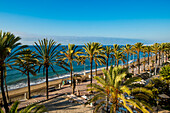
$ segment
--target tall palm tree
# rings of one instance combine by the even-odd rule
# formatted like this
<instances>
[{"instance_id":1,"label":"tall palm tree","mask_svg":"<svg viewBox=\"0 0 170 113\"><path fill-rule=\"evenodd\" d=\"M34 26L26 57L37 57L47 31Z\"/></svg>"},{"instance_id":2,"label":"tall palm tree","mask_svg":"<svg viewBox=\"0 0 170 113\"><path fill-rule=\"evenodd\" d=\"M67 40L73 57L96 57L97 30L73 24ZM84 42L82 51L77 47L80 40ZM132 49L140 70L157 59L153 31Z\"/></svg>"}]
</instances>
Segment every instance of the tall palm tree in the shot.
<instances>
[{"instance_id":1,"label":"tall palm tree","mask_svg":"<svg viewBox=\"0 0 170 113\"><path fill-rule=\"evenodd\" d=\"M6 113L10 112L9 111L9 110L5 94L4 87L4 70L6 65L4 64L9 61L14 57L20 54L23 54L19 52L19 50L24 48L27 46L19 46L22 44L18 41L22 38L18 37L17 37L13 34L9 32L5 33L7 32L2 33L4 32L0 31L0 52L1 50L0 57L0 69L1 75L0 73L1 84L0 82L1 86L1 89L2 97L4 105L4 106Z\"/></svg>"},{"instance_id":2,"label":"tall palm tree","mask_svg":"<svg viewBox=\"0 0 170 113\"><path fill-rule=\"evenodd\" d=\"M122 50L118 44L113 44L113 50L112 48L113 52L112 50L113 54L110 56L113 56L111 57L115 59L115 66L118 66L119 65L119 61L122 61L124 64L125 55L124 55Z\"/></svg>"},{"instance_id":3,"label":"tall palm tree","mask_svg":"<svg viewBox=\"0 0 170 113\"><path fill-rule=\"evenodd\" d=\"M144 67L144 72L145 70L146 58L147 47L145 46L143 46L142 50L144 59L143 63Z\"/></svg>"},{"instance_id":4,"label":"tall palm tree","mask_svg":"<svg viewBox=\"0 0 170 113\"><path fill-rule=\"evenodd\" d=\"M164 61L164 56L165 46L166 48L165 43L161 43L160 45L160 49L162 60L162 64Z\"/></svg>"},{"instance_id":5,"label":"tall palm tree","mask_svg":"<svg viewBox=\"0 0 170 113\"><path fill-rule=\"evenodd\" d=\"M109 60L110 57L112 52L112 48L110 46L106 46L104 49L104 50L106 54L106 70L108 70L108 66Z\"/></svg>"},{"instance_id":6,"label":"tall palm tree","mask_svg":"<svg viewBox=\"0 0 170 113\"><path fill-rule=\"evenodd\" d=\"M53 65L57 65L64 68L65 69L66 69L62 64L63 62L59 60L60 61L55 60L60 56L60 51L58 51L58 47L62 44L57 44L57 46L55 41L50 39L51 40L47 41L49 40L44 38L43 40L39 40L38 39L39 45L36 41L34 46L37 51L37 57L39 61L39 72L40 70L40 69L42 66L44 71L45 69L46 73L46 97L48 100L48 72L49 66L53 71L54 73L55 71L53 67Z\"/></svg>"},{"instance_id":7,"label":"tall palm tree","mask_svg":"<svg viewBox=\"0 0 170 113\"><path fill-rule=\"evenodd\" d=\"M4 71L4 78L5 86L6 94L8 102L8 103L12 103L11 102L8 91L7 82L7 78L6 80L7 76L7 72L6 67L8 66L5 66Z\"/></svg>"},{"instance_id":8,"label":"tall palm tree","mask_svg":"<svg viewBox=\"0 0 170 113\"><path fill-rule=\"evenodd\" d=\"M22 55L20 55L14 59L16 60L12 61L15 63L13 64L19 67L15 67L13 68L19 71L23 74L27 75L28 93L28 97L26 98L30 99L31 97L30 82L30 75L29 75L30 73L35 76L36 76L36 71L35 73L36 69L35 68L38 64L38 58L37 60L36 55L34 51L33 53L30 49L26 49L21 51L26 52L26 54Z\"/></svg>"},{"instance_id":9,"label":"tall palm tree","mask_svg":"<svg viewBox=\"0 0 170 113\"><path fill-rule=\"evenodd\" d=\"M82 48L85 50L85 55L89 58L90 62L91 70L91 84L92 82L92 66L94 58L95 55L99 53L99 51L103 48L102 45L98 44L100 43L92 42L91 44L91 42L84 45L86 46Z\"/></svg>"},{"instance_id":10,"label":"tall palm tree","mask_svg":"<svg viewBox=\"0 0 170 113\"><path fill-rule=\"evenodd\" d=\"M113 51L119 51L120 50L120 46L117 44L113 44Z\"/></svg>"},{"instance_id":11,"label":"tall palm tree","mask_svg":"<svg viewBox=\"0 0 170 113\"><path fill-rule=\"evenodd\" d=\"M138 66L138 75L140 72L140 52L142 49L143 43L135 43L132 47L133 50L137 52L134 53L137 54L137 58Z\"/></svg>"},{"instance_id":12,"label":"tall palm tree","mask_svg":"<svg viewBox=\"0 0 170 113\"><path fill-rule=\"evenodd\" d=\"M130 113L133 113L132 109L127 105L132 105L137 107L140 110L144 112L148 112L149 111L146 109L151 107L146 106L147 108L146 108L142 106L146 104L144 104L141 102L135 99L131 99L129 100L125 98L124 94L126 94L130 95L131 93L131 91L129 87L127 86L129 85L136 81L138 81L141 79L136 77L134 78L130 78L130 79L123 82L124 79L126 75L125 70L120 67L122 66L114 67L113 69L112 65L109 71L105 70L104 68L103 72L105 76L108 79L106 79L102 76L103 77L95 76L94 79L96 79L98 84L92 84L92 89L93 89L99 93L96 93L92 99L90 99L90 102L95 102L99 100L100 100L95 109L95 112L97 112L102 108L106 108L106 109L108 113L108 106L112 106L110 108L110 113L114 112L115 113L116 113L116 109L117 111L121 105L122 106L126 108ZM120 99L123 100L123 103L122 103L119 101ZM136 90L139 90L137 89L133 88ZM150 93L152 92L147 91ZM88 87L90 86L89 84Z\"/></svg>"},{"instance_id":13,"label":"tall palm tree","mask_svg":"<svg viewBox=\"0 0 170 113\"><path fill-rule=\"evenodd\" d=\"M113 51L113 55L115 59L115 66L118 66L119 65L119 61L123 61L124 63L124 57L123 52L118 50L119 51Z\"/></svg>"},{"instance_id":14,"label":"tall palm tree","mask_svg":"<svg viewBox=\"0 0 170 113\"><path fill-rule=\"evenodd\" d=\"M68 47L64 47L62 52L61 50L60 53L61 53L63 57L60 59L64 61L67 60L70 67L70 74L71 80L71 84L74 88L72 81L73 83L73 74L72 76L73 68L73 61L77 61L78 58L81 53L82 55L81 49L78 49L78 46L77 46L73 44L68 44ZM74 93L74 89L73 87L72 93Z\"/></svg>"},{"instance_id":15,"label":"tall palm tree","mask_svg":"<svg viewBox=\"0 0 170 113\"><path fill-rule=\"evenodd\" d=\"M155 62L157 65L157 60L158 60L157 56L159 49L159 43L154 43L152 46L153 50L152 51L155 55Z\"/></svg>"},{"instance_id":16,"label":"tall palm tree","mask_svg":"<svg viewBox=\"0 0 170 113\"><path fill-rule=\"evenodd\" d=\"M148 68L149 68L149 65L150 65L150 60L149 59L150 58L150 54L152 50L151 46L146 46L145 48L146 48L146 51L148 56L148 61L147 61L148 62ZM149 70L149 69L148 69Z\"/></svg>"},{"instance_id":17,"label":"tall palm tree","mask_svg":"<svg viewBox=\"0 0 170 113\"><path fill-rule=\"evenodd\" d=\"M100 50L102 50L103 49L99 50L99 52L94 56L95 70L95 74L97 77L97 66L100 65L104 64L105 65L106 64L105 60L106 56L104 52Z\"/></svg>"},{"instance_id":18,"label":"tall palm tree","mask_svg":"<svg viewBox=\"0 0 170 113\"><path fill-rule=\"evenodd\" d=\"M129 59L129 55L131 52L131 45L130 44L126 44L124 48L123 46L123 50L127 55L127 59L126 57L127 63L126 67L128 68L129 66L128 65Z\"/></svg>"}]
</instances>

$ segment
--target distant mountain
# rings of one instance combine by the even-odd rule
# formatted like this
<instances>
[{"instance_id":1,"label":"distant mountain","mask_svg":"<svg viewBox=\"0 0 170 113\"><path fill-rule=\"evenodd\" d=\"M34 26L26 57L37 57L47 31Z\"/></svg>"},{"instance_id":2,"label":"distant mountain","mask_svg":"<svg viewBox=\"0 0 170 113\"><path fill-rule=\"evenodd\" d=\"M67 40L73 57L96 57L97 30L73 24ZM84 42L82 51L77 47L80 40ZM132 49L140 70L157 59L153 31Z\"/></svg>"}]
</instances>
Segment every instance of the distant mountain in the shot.
<instances>
[{"instance_id":1,"label":"distant mountain","mask_svg":"<svg viewBox=\"0 0 170 113\"><path fill-rule=\"evenodd\" d=\"M104 45L120 44L122 45L127 44L133 44L137 42L141 42L145 44L153 44L153 41L148 40L136 39L119 38L104 37L53 37L55 40L63 44L67 44L70 43L82 45L85 43L92 42L98 42Z\"/></svg>"},{"instance_id":2,"label":"distant mountain","mask_svg":"<svg viewBox=\"0 0 170 113\"><path fill-rule=\"evenodd\" d=\"M63 45L67 45L68 43L80 45L84 45L84 43L93 42L98 42L104 45L121 44L119 45L129 44L133 44L137 42L141 42L145 44L152 44L156 42L154 41L149 40L137 39L122 38L118 38L104 37L87 37L65 36L44 36L47 37L50 39L53 39L59 43L61 43ZM30 45L34 44L35 40L37 43L38 39L42 39L45 37L43 36L23 36L22 40L20 41L24 44L26 44Z\"/></svg>"}]
</instances>

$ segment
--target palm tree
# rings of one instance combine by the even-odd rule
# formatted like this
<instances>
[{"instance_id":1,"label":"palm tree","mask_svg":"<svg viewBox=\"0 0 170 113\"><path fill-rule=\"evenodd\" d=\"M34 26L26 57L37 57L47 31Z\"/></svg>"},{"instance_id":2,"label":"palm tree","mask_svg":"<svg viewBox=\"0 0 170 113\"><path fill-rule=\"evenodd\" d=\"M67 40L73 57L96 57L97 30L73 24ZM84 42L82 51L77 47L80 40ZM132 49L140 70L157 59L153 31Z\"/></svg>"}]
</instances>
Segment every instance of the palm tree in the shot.
<instances>
[{"instance_id":1,"label":"palm tree","mask_svg":"<svg viewBox=\"0 0 170 113\"><path fill-rule=\"evenodd\" d=\"M142 49L143 43L135 43L132 47L133 50L136 51L137 56L138 68L138 75L140 72L140 52Z\"/></svg>"},{"instance_id":2,"label":"palm tree","mask_svg":"<svg viewBox=\"0 0 170 113\"><path fill-rule=\"evenodd\" d=\"M113 55L115 59L115 66L118 66L119 65L119 61L123 61L124 63L124 57L123 52L122 52L118 50L119 51L113 51L114 54Z\"/></svg>"},{"instance_id":3,"label":"palm tree","mask_svg":"<svg viewBox=\"0 0 170 113\"><path fill-rule=\"evenodd\" d=\"M92 42L91 44L91 42L84 45L86 46L82 48L86 51L85 52L86 56L88 57L90 61L91 71L91 84L92 82L92 66L95 55L99 53L99 51L103 48L102 45L98 44L100 43Z\"/></svg>"},{"instance_id":4,"label":"palm tree","mask_svg":"<svg viewBox=\"0 0 170 113\"><path fill-rule=\"evenodd\" d=\"M104 50L106 54L106 70L108 70L108 63L110 56L112 52L112 48L110 46L106 46L104 49Z\"/></svg>"},{"instance_id":5,"label":"palm tree","mask_svg":"<svg viewBox=\"0 0 170 113\"><path fill-rule=\"evenodd\" d=\"M39 61L39 70L40 72L40 68L43 66L43 70L46 70L46 97L48 100L48 70L50 66L53 71L54 73L55 71L53 67L53 65L57 65L64 68L65 69L67 68L63 67L65 66L61 64L64 62L60 60L56 60L60 55L59 56L60 52L59 50L58 52L58 47L62 44L57 44L57 46L55 41L50 39L51 40L47 41L49 40L44 38L43 40L38 40L39 42L39 46L37 42L36 44L36 41L34 46L37 51L37 57Z\"/></svg>"},{"instance_id":6,"label":"palm tree","mask_svg":"<svg viewBox=\"0 0 170 113\"><path fill-rule=\"evenodd\" d=\"M113 44L113 51L119 51L120 50L120 46L117 44Z\"/></svg>"},{"instance_id":7,"label":"palm tree","mask_svg":"<svg viewBox=\"0 0 170 113\"><path fill-rule=\"evenodd\" d=\"M106 56L104 50L103 52L104 48L102 48L104 47L100 48L100 43L96 43L98 44L96 48L98 50L100 50L95 54L94 58L95 68L95 74L97 77L97 66L100 65L104 64L105 65L106 64L105 60Z\"/></svg>"},{"instance_id":8,"label":"palm tree","mask_svg":"<svg viewBox=\"0 0 170 113\"><path fill-rule=\"evenodd\" d=\"M8 102L8 103L12 103L11 102L8 92L7 81L6 82L7 78L6 80L7 76L7 72L6 67L8 66L5 66L4 71L4 78L5 86L6 94Z\"/></svg>"},{"instance_id":9,"label":"palm tree","mask_svg":"<svg viewBox=\"0 0 170 113\"><path fill-rule=\"evenodd\" d=\"M144 72L145 70L146 58L147 47L146 49L147 46L143 46L142 50L144 59L143 63L144 65Z\"/></svg>"},{"instance_id":10,"label":"palm tree","mask_svg":"<svg viewBox=\"0 0 170 113\"><path fill-rule=\"evenodd\" d=\"M28 112L41 113L48 111L47 110L44 105L40 105L32 104L23 109L19 111L19 113L30 113ZM18 109L19 102L17 101L13 103L9 111L9 113L18 113ZM4 113L2 109L0 107L0 112L3 113Z\"/></svg>"},{"instance_id":11,"label":"palm tree","mask_svg":"<svg viewBox=\"0 0 170 113\"><path fill-rule=\"evenodd\" d=\"M0 69L1 75L0 73L1 79L0 77L1 81L1 89L2 97L4 105L4 106L6 113L10 112L9 111L9 110L5 94L4 87L4 72L6 64L5 63L12 60L10 59L14 59L12 58L18 55L23 53L18 52L20 51L19 50L24 48L27 46L19 46L22 44L18 41L22 38L18 37L16 37L12 34L9 32L5 33L7 32L2 33L4 32L0 31L0 52L1 50L0 57Z\"/></svg>"},{"instance_id":12,"label":"palm tree","mask_svg":"<svg viewBox=\"0 0 170 113\"><path fill-rule=\"evenodd\" d=\"M16 57L14 61L14 65L19 66L14 68L15 69L19 71L23 74L27 75L28 92L28 97L26 98L30 99L31 97L30 82L30 78L29 74L31 73L32 75L36 76L35 68L38 64L38 58L37 60L35 52L33 52L29 49L25 49L27 50L22 50L22 51L27 53L28 54L20 55L18 56L20 57Z\"/></svg>"},{"instance_id":13,"label":"palm tree","mask_svg":"<svg viewBox=\"0 0 170 113\"><path fill-rule=\"evenodd\" d=\"M165 46L166 48L165 43L161 43L160 45L160 49L162 60L162 64L164 61L164 56Z\"/></svg>"},{"instance_id":14,"label":"palm tree","mask_svg":"<svg viewBox=\"0 0 170 113\"><path fill-rule=\"evenodd\" d=\"M165 57L165 62L167 62L168 56L170 52L170 43L165 43L165 51L164 49Z\"/></svg>"},{"instance_id":15,"label":"palm tree","mask_svg":"<svg viewBox=\"0 0 170 113\"><path fill-rule=\"evenodd\" d=\"M159 49L159 44L157 43L155 43L152 45L153 51L152 51L155 55L155 62L157 65L157 59L158 61L157 56Z\"/></svg>"},{"instance_id":16,"label":"palm tree","mask_svg":"<svg viewBox=\"0 0 170 113\"><path fill-rule=\"evenodd\" d=\"M126 68L127 67L128 68L129 67L128 64L129 60L128 62L129 58L129 55L131 51L131 45L130 44L126 44L124 48L123 46L123 50L127 55L127 60L126 58L127 62Z\"/></svg>"},{"instance_id":17,"label":"palm tree","mask_svg":"<svg viewBox=\"0 0 170 113\"><path fill-rule=\"evenodd\" d=\"M68 47L64 47L62 52L61 50L60 53L61 53L63 57L60 59L64 61L67 60L70 67L70 72L71 82L71 86L73 86L74 87L72 82L73 80L73 74L72 76L73 68L73 61L77 61L77 60L79 56L82 52L81 53L81 49L77 49L78 46L77 46L73 44L68 44ZM72 93L74 93L74 89L73 87Z\"/></svg>"},{"instance_id":18,"label":"palm tree","mask_svg":"<svg viewBox=\"0 0 170 113\"><path fill-rule=\"evenodd\" d=\"M97 53L94 57L95 67L95 74L97 77L97 67L100 63L100 65L105 64L106 64L105 59L106 55L105 57L105 53L100 51L101 52Z\"/></svg>"},{"instance_id":19,"label":"palm tree","mask_svg":"<svg viewBox=\"0 0 170 113\"><path fill-rule=\"evenodd\" d=\"M124 94L126 94L130 95L131 93L131 91L129 87L128 89L128 85L132 84L133 82L141 80L141 79L136 77L134 78L130 78L130 79L123 82L123 78L124 79L126 75L125 70L120 67L122 66L114 67L113 69L112 65L109 71L105 70L104 68L103 72L105 76L108 79L106 79L102 76L103 77L95 76L94 79L96 79L98 84L92 84L92 90L93 88L97 92L92 99L89 100L89 102L96 102L99 100L100 100L96 107L95 108L95 112L97 112L101 109L105 107L108 113L108 106L112 106L110 108L110 113L114 112L115 113L116 113L116 109L117 111L121 105L122 106L126 108L129 112L133 113L132 109L127 105L132 105L137 107L139 109L144 112L149 112L147 111L148 105L147 108L145 108L143 106L144 104L135 99L131 99L129 100L125 98ZM122 103L119 101L120 99L123 100L123 103ZM90 86L89 84L88 87ZM91 90L90 88L89 90ZM150 91L149 93L151 93Z\"/></svg>"},{"instance_id":20,"label":"palm tree","mask_svg":"<svg viewBox=\"0 0 170 113\"><path fill-rule=\"evenodd\" d=\"M148 69L149 71L150 59L149 61L150 54L152 50L151 46L146 46L145 49L146 47L146 51L148 55L148 62L147 60L148 64Z\"/></svg>"}]
</instances>

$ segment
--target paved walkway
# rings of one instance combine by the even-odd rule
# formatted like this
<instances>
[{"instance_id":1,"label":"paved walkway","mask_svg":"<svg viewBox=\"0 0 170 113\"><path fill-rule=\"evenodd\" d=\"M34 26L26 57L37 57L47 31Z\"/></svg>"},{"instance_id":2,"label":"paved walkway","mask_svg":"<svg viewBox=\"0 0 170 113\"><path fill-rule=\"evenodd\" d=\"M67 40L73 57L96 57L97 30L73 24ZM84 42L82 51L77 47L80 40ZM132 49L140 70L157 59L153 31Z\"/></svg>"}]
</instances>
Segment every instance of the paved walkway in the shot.
<instances>
[{"instance_id":1,"label":"paved walkway","mask_svg":"<svg viewBox=\"0 0 170 113\"><path fill-rule=\"evenodd\" d=\"M34 103L38 103L42 102L47 101L46 98L46 96L44 95L40 95L36 96L33 96L31 99L27 100L19 100L21 101L18 107L18 109L24 108L25 107L29 105ZM60 89L56 89L55 91L49 92L49 100L53 99L62 95L72 93L72 86L71 88L70 84L66 85L65 85ZM86 81L88 82L83 82L77 85L75 90L75 94L78 89L80 93L80 95L86 95L88 94L87 89L86 85L87 86L89 83L90 85L90 81ZM97 81L93 80L94 83L97 83L95 82Z\"/></svg>"}]
</instances>

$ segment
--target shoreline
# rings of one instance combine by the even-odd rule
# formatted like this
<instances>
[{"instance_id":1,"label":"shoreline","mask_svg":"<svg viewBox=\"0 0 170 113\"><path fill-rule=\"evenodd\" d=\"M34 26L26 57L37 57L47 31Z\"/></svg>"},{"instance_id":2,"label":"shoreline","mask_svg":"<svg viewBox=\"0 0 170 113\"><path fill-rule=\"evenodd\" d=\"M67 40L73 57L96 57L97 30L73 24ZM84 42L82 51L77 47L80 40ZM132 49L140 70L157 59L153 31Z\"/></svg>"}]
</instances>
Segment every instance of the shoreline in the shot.
<instances>
[{"instance_id":1,"label":"shoreline","mask_svg":"<svg viewBox=\"0 0 170 113\"><path fill-rule=\"evenodd\" d=\"M13 84L8 85L7 83L8 91L10 91L15 90L21 88L27 87L27 79L24 79L24 81L17 82ZM67 73L59 75L60 76L55 75L51 77L48 78L48 81L58 80L59 79L68 78L70 77L70 73L68 71ZM33 79L30 81L30 85L32 86L40 84L45 82L46 81L45 77L38 77L40 78ZM130 65L134 62L135 62L136 65L136 60L138 59L134 59L134 60L133 62L133 59L129 59L128 64ZM74 73L78 73L76 74L80 73L83 74L84 72L83 68L80 72L76 71L78 72L75 71ZM107 66L102 66L96 69L100 70L101 70L101 69L106 67ZM90 73L90 69L84 71L87 73ZM95 70L93 66L93 68L93 73ZM122 66L122 63L118 64ZM143 55L142 58L140 55L141 59L143 59ZM126 66L126 62L124 65Z\"/></svg>"},{"instance_id":2,"label":"shoreline","mask_svg":"<svg viewBox=\"0 0 170 113\"><path fill-rule=\"evenodd\" d=\"M8 93L9 97L12 102L18 100L25 99L25 93L29 92L28 91L28 87L27 86L25 87L20 88L16 89L15 89L8 91ZM44 81L43 83L32 85L31 86L31 96L41 95L45 95L45 89L46 85ZM62 81L67 80L71 79L70 78L70 74L69 76L58 79L52 80L49 81L49 88L52 87L58 88ZM102 68L107 68L105 67L99 67L101 68L97 68L98 72L97 74L99 75L102 74ZM87 77L87 79L90 74L90 70L87 70L85 71L89 73L86 73L85 77ZM82 75L84 71L80 71L82 72L76 72L78 73L82 73L81 76L84 76ZM140 61L141 62L145 59L143 58L141 58ZM93 69L93 76L95 73L95 69ZM2 100L2 95L0 95L0 100ZM136 61L133 63L135 64L138 62ZM150 56L150 63L152 59L151 58ZM133 62L130 62L132 63L129 63L130 66ZM126 63L123 65L126 66ZM154 56L151 57L154 58Z\"/></svg>"}]
</instances>

